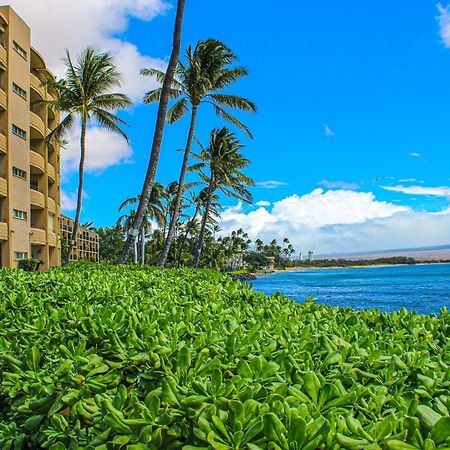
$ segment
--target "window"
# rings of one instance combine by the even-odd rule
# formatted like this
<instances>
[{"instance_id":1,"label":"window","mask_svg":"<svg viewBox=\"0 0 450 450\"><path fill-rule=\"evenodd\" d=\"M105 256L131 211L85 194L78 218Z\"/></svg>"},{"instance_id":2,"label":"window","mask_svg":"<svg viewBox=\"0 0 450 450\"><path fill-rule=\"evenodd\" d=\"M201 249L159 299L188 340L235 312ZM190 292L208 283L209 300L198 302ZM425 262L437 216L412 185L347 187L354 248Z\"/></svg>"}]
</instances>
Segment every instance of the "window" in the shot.
<instances>
[{"instance_id":1,"label":"window","mask_svg":"<svg viewBox=\"0 0 450 450\"><path fill-rule=\"evenodd\" d=\"M25 131L22 129L13 124L12 126L12 130L13 134L14 134L22 138L22 139L26 139L26 131Z\"/></svg>"},{"instance_id":2,"label":"window","mask_svg":"<svg viewBox=\"0 0 450 450\"><path fill-rule=\"evenodd\" d=\"M15 176L26 180L27 174L26 172L21 169L18 168L13 166L12 169L12 174Z\"/></svg>"},{"instance_id":3,"label":"window","mask_svg":"<svg viewBox=\"0 0 450 450\"><path fill-rule=\"evenodd\" d=\"M27 52L15 41L13 41L13 49L21 56L25 59L27 59Z\"/></svg>"},{"instance_id":4,"label":"window","mask_svg":"<svg viewBox=\"0 0 450 450\"><path fill-rule=\"evenodd\" d=\"M27 220L27 212L15 209L13 209L13 217L18 219Z\"/></svg>"},{"instance_id":5,"label":"window","mask_svg":"<svg viewBox=\"0 0 450 450\"><path fill-rule=\"evenodd\" d=\"M14 251L14 258L15 260L26 259L28 258L28 254L29 253L25 252Z\"/></svg>"},{"instance_id":6,"label":"window","mask_svg":"<svg viewBox=\"0 0 450 450\"><path fill-rule=\"evenodd\" d=\"M28 98L27 97L27 92L15 83L13 81L12 86L12 88L13 92L14 92L24 99Z\"/></svg>"}]
</instances>

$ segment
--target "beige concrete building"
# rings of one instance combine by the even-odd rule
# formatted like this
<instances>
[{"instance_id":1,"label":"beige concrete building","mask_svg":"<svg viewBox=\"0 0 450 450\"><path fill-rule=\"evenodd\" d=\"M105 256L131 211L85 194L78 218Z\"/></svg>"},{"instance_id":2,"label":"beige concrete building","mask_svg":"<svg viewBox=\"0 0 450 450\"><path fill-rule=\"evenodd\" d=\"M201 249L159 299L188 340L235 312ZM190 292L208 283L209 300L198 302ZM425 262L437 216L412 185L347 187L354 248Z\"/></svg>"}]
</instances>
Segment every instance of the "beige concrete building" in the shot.
<instances>
[{"instance_id":1,"label":"beige concrete building","mask_svg":"<svg viewBox=\"0 0 450 450\"><path fill-rule=\"evenodd\" d=\"M70 256L70 261L87 260L94 262L99 262L99 237L97 233L83 226L78 226L76 245L73 249ZM62 253L64 253L64 247L67 248L72 236L74 221L67 216L61 215L60 220L61 245L62 249Z\"/></svg>"},{"instance_id":2,"label":"beige concrete building","mask_svg":"<svg viewBox=\"0 0 450 450\"><path fill-rule=\"evenodd\" d=\"M0 267L16 267L18 259L34 257L44 261L42 269L60 265L59 230L58 220L60 213L60 148L56 145L44 146L44 137L58 124L59 118L58 114L45 107L36 108L35 101L52 99L56 95L45 87L45 81L53 77L40 54L31 45L30 27L8 6L0 6Z\"/></svg>"}]
</instances>

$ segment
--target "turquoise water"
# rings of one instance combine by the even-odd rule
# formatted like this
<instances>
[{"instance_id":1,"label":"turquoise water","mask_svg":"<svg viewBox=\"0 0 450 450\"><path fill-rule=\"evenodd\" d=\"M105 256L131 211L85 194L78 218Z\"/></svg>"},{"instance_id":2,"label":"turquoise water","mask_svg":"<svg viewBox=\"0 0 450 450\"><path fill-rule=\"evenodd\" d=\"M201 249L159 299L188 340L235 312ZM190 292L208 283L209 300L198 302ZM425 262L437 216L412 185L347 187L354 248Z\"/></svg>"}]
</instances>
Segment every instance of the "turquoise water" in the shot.
<instances>
[{"instance_id":1,"label":"turquoise water","mask_svg":"<svg viewBox=\"0 0 450 450\"><path fill-rule=\"evenodd\" d=\"M261 277L252 282L255 291L259 291L269 295L278 292L300 302L311 296L315 297L319 303L335 306L351 307L358 309L376 308L383 311L395 311L404 307L422 314L431 313L439 313L439 309L443 306L450 308L450 264L432 264L426 265L379 267L344 269L308 270L296 272L276 273Z\"/></svg>"}]
</instances>

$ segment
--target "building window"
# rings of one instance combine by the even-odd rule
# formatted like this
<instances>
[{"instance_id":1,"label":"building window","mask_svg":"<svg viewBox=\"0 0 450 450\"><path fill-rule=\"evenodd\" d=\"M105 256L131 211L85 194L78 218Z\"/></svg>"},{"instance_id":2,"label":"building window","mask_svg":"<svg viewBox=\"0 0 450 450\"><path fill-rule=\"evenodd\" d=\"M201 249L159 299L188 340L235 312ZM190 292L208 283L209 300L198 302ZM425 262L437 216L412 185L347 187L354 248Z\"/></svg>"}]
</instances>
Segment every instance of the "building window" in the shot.
<instances>
[{"instance_id":1,"label":"building window","mask_svg":"<svg viewBox=\"0 0 450 450\"><path fill-rule=\"evenodd\" d=\"M19 219L23 220L27 220L27 212L15 209L13 209L13 217Z\"/></svg>"},{"instance_id":2,"label":"building window","mask_svg":"<svg viewBox=\"0 0 450 450\"><path fill-rule=\"evenodd\" d=\"M13 49L21 56L25 59L27 59L27 52L15 41L13 41Z\"/></svg>"},{"instance_id":3,"label":"building window","mask_svg":"<svg viewBox=\"0 0 450 450\"><path fill-rule=\"evenodd\" d=\"M28 254L29 253L25 252L14 251L14 258L15 260L26 259L28 258Z\"/></svg>"},{"instance_id":4,"label":"building window","mask_svg":"<svg viewBox=\"0 0 450 450\"><path fill-rule=\"evenodd\" d=\"M27 97L27 92L15 83L13 81L12 86L12 88L13 92L14 92L24 99L28 98Z\"/></svg>"},{"instance_id":5,"label":"building window","mask_svg":"<svg viewBox=\"0 0 450 450\"><path fill-rule=\"evenodd\" d=\"M13 134L14 134L22 138L22 139L26 139L26 131L25 131L17 126L13 124L12 126L12 130Z\"/></svg>"},{"instance_id":6,"label":"building window","mask_svg":"<svg viewBox=\"0 0 450 450\"><path fill-rule=\"evenodd\" d=\"M15 176L24 179L25 181L27 177L27 173L21 169L18 168L14 166L12 168L12 174Z\"/></svg>"}]
</instances>

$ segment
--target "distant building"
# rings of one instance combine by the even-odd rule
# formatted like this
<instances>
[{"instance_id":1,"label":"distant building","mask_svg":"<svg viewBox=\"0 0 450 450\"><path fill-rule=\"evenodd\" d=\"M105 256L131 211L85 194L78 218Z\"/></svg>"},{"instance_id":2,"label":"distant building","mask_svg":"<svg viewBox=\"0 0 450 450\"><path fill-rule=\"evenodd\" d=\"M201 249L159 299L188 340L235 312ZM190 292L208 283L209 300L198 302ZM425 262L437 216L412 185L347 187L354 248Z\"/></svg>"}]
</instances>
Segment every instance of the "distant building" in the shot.
<instances>
[{"instance_id":1,"label":"distant building","mask_svg":"<svg viewBox=\"0 0 450 450\"><path fill-rule=\"evenodd\" d=\"M88 260L94 262L99 262L99 238L98 234L91 230L79 225L77 235L76 245L72 250L70 257L70 261ZM67 248L73 232L74 220L64 215L61 215L60 222L61 246L61 254L64 254L64 248Z\"/></svg>"}]
</instances>

